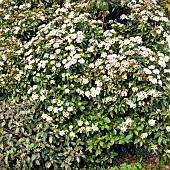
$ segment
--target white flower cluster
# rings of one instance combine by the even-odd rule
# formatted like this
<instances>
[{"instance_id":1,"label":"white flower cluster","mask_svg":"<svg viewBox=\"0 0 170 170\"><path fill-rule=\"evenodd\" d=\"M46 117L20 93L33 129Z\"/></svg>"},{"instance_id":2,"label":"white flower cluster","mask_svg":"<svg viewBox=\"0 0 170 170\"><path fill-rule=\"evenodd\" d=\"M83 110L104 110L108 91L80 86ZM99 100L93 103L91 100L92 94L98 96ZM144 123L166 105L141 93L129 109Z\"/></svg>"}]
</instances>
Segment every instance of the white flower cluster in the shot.
<instances>
[{"instance_id":1,"label":"white flower cluster","mask_svg":"<svg viewBox=\"0 0 170 170\"><path fill-rule=\"evenodd\" d=\"M76 135L76 133L84 133L91 132L95 132L99 131L99 129L97 125L93 124L90 126L89 127L89 122L87 121L78 120L77 122L78 128L77 130L73 132L73 127L71 124L68 128L68 130L63 130L59 131L59 135L62 136L63 136L68 134L71 138L74 138Z\"/></svg>"},{"instance_id":2,"label":"white flower cluster","mask_svg":"<svg viewBox=\"0 0 170 170\"><path fill-rule=\"evenodd\" d=\"M121 15L120 19L121 18L122 20L127 19L135 20L133 19L136 17L140 17L141 19L141 21L146 22L150 19L157 22L161 21L162 22L167 22L167 23L169 22L168 18L164 16L164 14L158 9L162 9L161 8L157 3L157 1L153 0L155 1L150 1L140 0L137 2L136 0L130 1L128 0L127 2L128 8L129 6L132 10L132 13L129 15L124 15L126 14ZM143 9L143 4L147 5L145 6L147 7ZM154 8L155 6L157 9L158 10L153 10ZM141 10L142 9L144 10ZM159 32L158 33L159 35Z\"/></svg>"},{"instance_id":3,"label":"white flower cluster","mask_svg":"<svg viewBox=\"0 0 170 170\"><path fill-rule=\"evenodd\" d=\"M110 97L107 97L103 99L102 100L103 103L115 102L117 98L118 97L113 96L115 97L108 96Z\"/></svg>"},{"instance_id":4,"label":"white flower cluster","mask_svg":"<svg viewBox=\"0 0 170 170\"><path fill-rule=\"evenodd\" d=\"M170 132L170 126L166 126L167 133L168 132Z\"/></svg>"},{"instance_id":5,"label":"white flower cluster","mask_svg":"<svg viewBox=\"0 0 170 170\"><path fill-rule=\"evenodd\" d=\"M136 104L132 101L128 99L126 99L126 104L130 106L130 108L134 108L132 109L136 108Z\"/></svg>"},{"instance_id":6,"label":"white flower cluster","mask_svg":"<svg viewBox=\"0 0 170 170\"><path fill-rule=\"evenodd\" d=\"M54 119L51 117L46 114L42 114L42 118L48 122L50 122Z\"/></svg>"},{"instance_id":7,"label":"white flower cluster","mask_svg":"<svg viewBox=\"0 0 170 170\"><path fill-rule=\"evenodd\" d=\"M81 127L78 129L78 132L83 133L83 132L89 132L92 131L95 132L99 130L98 126L93 124L93 123L92 126L89 126L89 124L86 121L85 124L86 126L83 126L81 125ZM80 123L80 122L79 122ZM80 124L79 125L80 125Z\"/></svg>"},{"instance_id":8,"label":"white flower cluster","mask_svg":"<svg viewBox=\"0 0 170 170\"><path fill-rule=\"evenodd\" d=\"M152 90L145 91L141 91L136 94L138 102L139 100L143 100L149 96L152 96L156 98L157 97L161 97L162 93L159 91L154 90L156 89L150 89Z\"/></svg>"},{"instance_id":9,"label":"white flower cluster","mask_svg":"<svg viewBox=\"0 0 170 170\"><path fill-rule=\"evenodd\" d=\"M101 87L95 87L97 88L93 87L90 89L90 90L85 92L85 96L89 98L89 97L93 97L93 98L97 97L100 93L101 89Z\"/></svg>"},{"instance_id":10,"label":"white flower cluster","mask_svg":"<svg viewBox=\"0 0 170 170\"><path fill-rule=\"evenodd\" d=\"M131 126L133 121L131 118L127 118L125 122L122 122L120 126L120 130L123 132L127 132L126 131L129 125L130 126Z\"/></svg>"},{"instance_id":11,"label":"white flower cluster","mask_svg":"<svg viewBox=\"0 0 170 170\"><path fill-rule=\"evenodd\" d=\"M150 126L154 126L156 121L157 120L151 119L149 121L148 119L148 123Z\"/></svg>"},{"instance_id":12,"label":"white flower cluster","mask_svg":"<svg viewBox=\"0 0 170 170\"><path fill-rule=\"evenodd\" d=\"M144 139L148 137L148 133L146 132L141 134L141 138Z\"/></svg>"},{"instance_id":13,"label":"white flower cluster","mask_svg":"<svg viewBox=\"0 0 170 170\"><path fill-rule=\"evenodd\" d=\"M72 114L75 109L74 108L73 104L71 103L64 103L63 101L54 99L51 101L53 104L54 105L48 106L47 110L50 112L52 112L56 114L61 115L65 118L69 118L70 114Z\"/></svg>"},{"instance_id":14,"label":"white flower cluster","mask_svg":"<svg viewBox=\"0 0 170 170\"><path fill-rule=\"evenodd\" d=\"M30 94L32 94L30 100L34 101L39 100L43 102L46 98L47 94L47 90L43 90L42 88L41 91L38 87L38 85L32 85L34 86L30 87L27 93Z\"/></svg>"},{"instance_id":15,"label":"white flower cluster","mask_svg":"<svg viewBox=\"0 0 170 170\"><path fill-rule=\"evenodd\" d=\"M156 152L158 149L157 145L152 145L151 148L152 151L153 149L153 152Z\"/></svg>"}]
</instances>

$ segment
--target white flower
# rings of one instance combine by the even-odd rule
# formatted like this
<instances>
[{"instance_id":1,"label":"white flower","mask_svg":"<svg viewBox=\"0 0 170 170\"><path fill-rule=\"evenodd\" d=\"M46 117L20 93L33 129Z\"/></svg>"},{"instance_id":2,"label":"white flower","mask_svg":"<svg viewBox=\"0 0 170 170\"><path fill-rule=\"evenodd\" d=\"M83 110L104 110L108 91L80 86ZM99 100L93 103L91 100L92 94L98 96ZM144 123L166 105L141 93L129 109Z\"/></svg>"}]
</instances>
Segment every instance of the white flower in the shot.
<instances>
[{"instance_id":1,"label":"white flower","mask_svg":"<svg viewBox=\"0 0 170 170\"><path fill-rule=\"evenodd\" d=\"M132 87L132 91L134 92L138 91L138 88L136 87Z\"/></svg>"},{"instance_id":2,"label":"white flower","mask_svg":"<svg viewBox=\"0 0 170 170\"><path fill-rule=\"evenodd\" d=\"M94 63L90 63L89 66L90 68L94 68Z\"/></svg>"},{"instance_id":3,"label":"white flower","mask_svg":"<svg viewBox=\"0 0 170 170\"><path fill-rule=\"evenodd\" d=\"M31 70L32 69L32 65L25 65L25 69L27 70L27 69Z\"/></svg>"},{"instance_id":4,"label":"white flower","mask_svg":"<svg viewBox=\"0 0 170 170\"><path fill-rule=\"evenodd\" d=\"M75 137L75 133L74 132L70 132L69 136L74 138Z\"/></svg>"},{"instance_id":5,"label":"white flower","mask_svg":"<svg viewBox=\"0 0 170 170\"><path fill-rule=\"evenodd\" d=\"M42 117L43 119L47 119L45 120L49 122L53 120L52 117L51 117L46 114L42 114L41 118Z\"/></svg>"},{"instance_id":6,"label":"white flower","mask_svg":"<svg viewBox=\"0 0 170 170\"><path fill-rule=\"evenodd\" d=\"M59 100L58 99L57 106L61 106L63 103L63 101Z\"/></svg>"},{"instance_id":7,"label":"white flower","mask_svg":"<svg viewBox=\"0 0 170 170\"><path fill-rule=\"evenodd\" d=\"M102 52L101 55L102 58L106 58L107 57L107 53L106 52Z\"/></svg>"},{"instance_id":8,"label":"white flower","mask_svg":"<svg viewBox=\"0 0 170 170\"><path fill-rule=\"evenodd\" d=\"M124 14L123 13L120 17L121 20L128 19L128 17Z\"/></svg>"},{"instance_id":9,"label":"white flower","mask_svg":"<svg viewBox=\"0 0 170 170\"><path fill-rule=\"evenodd\" d=\"M56 54L58 54L62 51L60 49L56 49L55 53L56 51Z\"/></svg>"},{"instance_id":10,"label":"white flower","mask_svg":"<svg viewBox=\"0 0 170 170\"><path fill-rule=\"evenodd\" d=\"M59 112L63 111L63 106L62 106L58 108L58 111L61 111Z\"/></svg>"},{"instance_id":11,"label":"white flower","mask_svg":"<svg viewBox=\"0 0 170 170\"><path fill-rule=\"evenodd\" d=\"M99 130L99 129L95 124L94 126L93 123L91 128L94 132Z\"/></svg>"},{"instance_id":12,"label":"white flower","mask_svg":"<svg viewBox=\"0 0 170 170\"><path fill-rule=\"evenodd\" d=\"M87 48L87 51L90 52L94 52L94 46L91 46Z\"/></svg>"},{"instance_id":13,"label":"white flower","mask_svg":"<svg viewBox=\"0 0 170 170\"><path fill-rule=\"evenodd\" d=\"M127 128L127 126L123 125L122 125L120 129L122 132L126 132Z\"/></svg>"},{"instance_id":14,"label":"white flower","mask_svg":"<svg viewBox=\"0 0 170 170\"><path fill-rule=\"evenodd\" d=\"M85 94L85 96L89 98L90 96L90 91L86 91Z\"/></svg>"},{"instance_id":15,"label":"white flower","mask_svg":"<svg viewBox=\"0 0 170 170\"><path fill-rule=\"evenodd\" d=\"M39 96L37 95L39 94L33 93L32 95L32 99L35 100L37 100Z\"/></svg>"},{"instance_id":16,"label":"white flower","mask_svg":"<svg viewBox=\"0 0 170 170\"><path fill-rule=\"evenodd\" d=\"M170 150L168 150L164 151L168 154L170 154Z\"/></svg>"},{"instance_id":17,"label":"white flower","mask_svg":"<svg viewBox=\"0 0 170 170\"><path fill-rule=\"evenodd\" d=\"M89 126L87 126L86 129L87 132L91 131L91 127Z\"/></svg>"},{"instance_id":18,"label":"white flower","mask_svg":"<svg viewBox=\"0 0 170 170\"><path fill-rule=\"evenodd\" d=\"M138 100L142 100L146 98L147 98L147 93L145 92L140 91L142 92L137 93Z\"/></svg>"},{"instance_id":19,"label":"white flower","mask_svg":"<svg viewBox=\"0 0 170 170\"><path fill-rule=\"evenodd\" d=\"M122 91L121 94L122 98L124 96L127 96L127 91Z\"/></svg>"},{"instance_id":20,"label":"white flower","mask_svg":"<svg viewBox=\"0 0 170 170\"><path fill-rule=\"evenodd\" d=\"M63 116L66 117L70 116L69 115L69 112L63 112Z\"/></svg>"},{"instance_id":21,"label":"white flower","mask_svg":"<svg viewBox=\"0 0 170 170\"><path fill-rule=\"evenodd\" d=\"M83 125L83 121L79 120L78 122L78 126L82 126Z\"/></svg>"},{"instance_id":22,"label":"white flower","mask_svg":"<svg viewBox=\"0 0 170 170\"><path fill-rule=\"evenodd\" d=\"M158 82L156 78L154 78L151 76L148 77L149 81L150 81L154 84L158 84L156 83Z\"/></svg>"},{"instance_id":23,"label":"white flower","mask_svg":"<svg viewBox=\"0 0 170 170\"><path fill-rule=\"evenodd\" d=\"M38 86L37 85L33 85L32 89L33 87L33 91L34 90L38 88Z\"/></svg>"},{"instance_id":24,"label":"white flower","mask_svg":"<svg viewBox=\"0 0 170 170\"><path fill-rule=\"evenodd\" d=\"M156 16L155 15L152 19L158 22L160 18Z\"/></svg>"},{"instance_id":25,"label":"white flower","mask_svg":"<svg viewBox=\"0 0 170 170\"><path fill-rule=\"evenodd\" d=\"M87 121L86 120L85 125L89 125L89 122Z\"/></svg>"},{"instance_id":26,"label":"white flower","mask_svg":"<svg viewBox=\"0 0 170 170\"><path fill-rule=\"evenodd\" d=\"M136 36L134 39L134 41L140 44L141 42L142 44L142 38L140 36Z\"/></svg>"},{"instance_id":27,"label":"white flower","mask_svg":"<svg viewBox=\"0 0 170 170\"><path fill-rule=\"evenodd\" d=\"M153 65L151 65L147 68L151 69L155 69L155 66Z\"/></svg>"},{"instance_id":28,"label":"white flower","mask_svg":"<svg viewBox=\"0 0 170 170\"><path fill-rule=\"evenodd\" d=\"M96 79L95 84L100 87L102 86L102 84L101 80L97 80Z\"/></svg>"},{"instance_id":29,"label":"white flower","mask_svg":"<svg viewBox=\"0 0 170 170\"><path fill-rule=\"evenodd\" d=\"M71 91L69 89L65 89L65 93L67 94Z\"/></svg>"},{"instance_id":30,"label":"white flower","mask_svg":"<svg viewBox=\"0 0 170 170\"><path fill-rule=\"evenodd\" d=\"M124 40L122 45L126 45L130 44L130 40L128 39L126 39Z\"/></svg>"},{"instance_id":31,"label":"white flower","mask_svg":"<svg viewBox=\"0 0 170 170\"><path fill-rule=\"evenodd\" d=\"M78 129L78 132L83 133L81 132L85 131L85 127L82 127Z\"/></svg>"},{"instance_id":32,"label":"white flower","mask_svg":"<svg viewBox=\"0 0 170 170\"><path fill-rule=\"evenodd\" d=\"M152 73L148 68L144 68L143 71L147 74L151 74Z\"/></svg>"},{"instance_id":33,"label":"white flower","mask_svg":"<svg viewBox=\"0 0 170 170\"><path fill-rule=\"evenodd\" d=\"M148 134L146 133L142 133L141 136L142 139L144 139L148 137Z\"/></svg>"},{"instance_id":34,"label":"white flower","mask_svg":"<svg viewBox=\"0 0 170 170\"><path fill-rule=\"evenodd\" d=\"M82 83L84 84L88 84L89 82L90 81L86 78L82 78Z\"/></svg>"},{"instance_id":35,"label":"white flower","mask_svg":"<svg viewBox=\"0 0 170 170\"><path fill-rule=\"evenodd\" d=\"M5 55L4 54L1 56L4 61L6 61L6 59L7 59Z\"/></svg>"},{"instance_id":36,"label":"white flower","mask_svg":"<svg viewBox=\"0 0 170 170\"><path fill-rule=\"evenodd\" d=\"M46 109L50 112L53 110L53 106L50 106Z\"/></svg>"},{"instance_id":37,"label":"white flower","mask_svg":"<svg viewBox=\"0 0 170 170\"><path fill-rule=\"evenodd\" d=\"M75 30L76 29L72 28L70 30L71 33L75 32Z\"/></svg>"},{"instance_id":38,"label":"white flower","mask_svg":"<svg viewBox=\"0 0 170 170\"><path fill-rule=\"evenodd\" d=\"M123 77L122 78L125 80L127 79L127 75L125 74L121 76Z\"/></svg>"},{"instance_id":39,"label":"white flower","mask_svg":"<svg viewBox=\"0 0 170 170\"><path fill-rule=\"evenodd\" d=\"M51 121L53 120L52 117L48 116L46 119L46 121L50 122Z\"/></svg>"},{"instance_id":40,"label":"white flower","mask_svg":"<svg viewBox=\"0 0 170 170\"><path fill-rule=\"evenodd\" d=\"M95 89L93 86L90 91L91 91L90 95L93 97L95 97L100 94L101 89L102 88L98 87Z\"/></svg>"},{"instance_id":41,"label":"white flower","mask_svg":"<svg viewBox=\"0 0 170 170\"><path fill-rule=\"evenodd\" d=\"M167 39L169 45L169 49L170 47L170 35L169 36L168 34Z\"/></svg>"},{"instance_id":42,"label":"white flower","mask_svg":"<svg viewBox=\"0 0 170 170\"><path fill-rule=\"evenodd\" d=\"M155 61L155 57L151 56L150 57L150 61Z\"/></svg>"},{"instance_id":43,"label":"white flower","mask_svg":"<svg viewBox=\"0 0 170 170\"><path fill-rule=\"evenodd\" d=\"M52 104L53 102L53 104L57 102L57 100L56 99L52 99L51 102Z\"/></svg>"},{"instance_id":44,"label":"white flower","mask_svg":"<svg viewBox=\"0 0 170 170\"><path fill-rule=\"evenodd\" d=\"M159 65L165 68L166 66L166 65L165 61L161 60L159 60L158 63Z\"/></svg>"},{"instance_id":45,"label":"white flower","mask_svg":"<svg viewBox=\"0 0 170 170\"><path fill-rule=\"evenodd\" d=\"M154 126L155 125L155 121L157 120L150 119L148 122L148 123L150 126Z\"/></svg>"},{"instance_id":46,"label":"white flower","mask_svg":"<svg viewBox=\"0 0 170 170\"><path fill-rule=\"evenodd\" d=\"M124 123L128 126L131 126L132 122L133 122L131 118L127 118L126 122Z\"/></svg>"},{"instance_id":47,"label":"white flower","mask_svg":"<svg viewBox=\"0 0 170 170\"><path fill-rule=\"evenodd\" d=\"M69 128L69 130L72 130L73 129L73 125L70 125Z\"/></svg>"},{"instance_id":48,"label":"white flower","mask_svg":"<svg viewBox=\"0 0 170 170\"><path fill-rule=\"evenodd\" d=\"M77 37L76 41L77 43L81 43L83 41L84 37L83 32L82 31L78 31L77 33Z\"/></svg>"},{"instance_id":49,"label":"white flower","mask_svg":"<svg viewBox=\"0 0 170 170\"><path fill-rule=\"evenodd\" d=\"M63 130L61 131L59 131L59 135L62 136L66 135L65 134L65 131Z\"/></svg>"},{"instance_id":50,"label":"white flower","mask_svg":"<svg viewBox=\"0 0 170 170\"><path fill-rule=\"evenodd\" d=\"M170 126L167 126L166 128L167 132L170 132Z\"/></svg>"},{"instance_id":51,"label":"white flower","mask_svg":"<svg viewBox=\"0 0 170 170\"><path fill-rule=\"evenodd\" d=\"M153 72L155 74L159 74L161 72L157 69L154 69Z\"/></svg>"},{"instance_id":52,"label":"white flower","mask_svg":"<svg viewBox=\"0 0 170 170\"><path fill-rule=\"evenodd\" d=\"M43 95L40 96L40 101L43 101L47 98Z\"/></svg>"},{"instance_id":53,"label":"white flower","mask_svg":"<svg viewBox=\"0 0 170 170\"><path fill-rule=\"evenodd\" d=\"M10 17L9 13L8 15L5 15L4 19L6 20L10 18Z\"/></svg>"},{"instance_id":54,"label":"white flower","mask_svg":"<svg viewBox=\"0 0 170 170\"><path fill-rule=\"evenodd\" d=\"M54 107L53 110L54 113L58 113L58 108L56 107Z\"/></svg>"},{"instance_id":55,"label":"white flower","mask_svg":"<svg viewBox=\"0 0 170 170\"><path fill-rule=\"evenodd\" d=\"M14 35L15 34L17 34L20 29L20 27L15 27Z\"/></svg>"},{"instance_id":56,"label":"white flower","mask_svg":"<svg viewBox=\"0 0 170 170\"><path fill-rule=\"evenodd\" d=\"M61 67L61 63L56 63L56 65L54 65L58 68Z\"/></svg>"},{"instance_id":57,"label":"white flower","mask_svg":"<svg viewBox=\"0 0 170 170\"><path fill-rule=\"evenodd\" d=\"M47 119L45 118L49 115L45 114L42 114L41 118L42 117L43 119Z\"/></svg>"},{"instance_id":58,"label":"white flower","mask_svg":"<svg viewBox=\"0 0 170 170\"><path fill-rule=\"evenodd\" d=\"M62 62L62 64L66 64L67 60L65 59L63 59Z\"/></svg>"},{"instance_id":59,"label":"white flower","mask_svg":"<svg viewBox=\"0 0 170 170\"><path fill-rule=\"evenodd\" d=\"M67 108L68 113L69 112L73 111L73 107L71 106Z\"/></svg>"},{"instance_id":60,"label":"white flower","mask_svg":"<svg viewBox=\"0 0 170 170\"><path fill-rule=\"evenodd\" d=\"M158 149L156 145L152 145L151 147L151 151L152 149L155 153L157 149Z\"/></svg>"},{"instance_id":61,"label":"white flower","mask_svg":"<svg viewBox=\"0 0 170 170\"><path fill-rule=\"evenodd\" d=\"M81 64L84 64L85 62L86 61L82 58L77 61Z\"/></svg>"},{"instance_id":62,"label":"white flower","mask_svg":"<svg viewBox=\"0 0 170 170\"><path fill-rule=\"evenodd\" d=\"M127 99L126 104L127 104L131 107L129 108L136 108L136 104L132 102L132 101Z\"/></svg>"}]
</instances>

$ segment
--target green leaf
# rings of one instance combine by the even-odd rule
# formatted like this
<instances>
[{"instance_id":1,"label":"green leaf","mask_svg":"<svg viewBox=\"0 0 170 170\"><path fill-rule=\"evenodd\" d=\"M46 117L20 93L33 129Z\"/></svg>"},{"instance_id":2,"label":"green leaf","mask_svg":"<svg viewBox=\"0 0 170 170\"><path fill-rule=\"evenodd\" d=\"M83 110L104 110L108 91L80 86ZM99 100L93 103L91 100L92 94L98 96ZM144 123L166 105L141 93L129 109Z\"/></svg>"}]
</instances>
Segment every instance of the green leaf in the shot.
<instances>
[{"instance_id":1,"label":"green leaf","mask_svg":"<svg viewBox=\"0 0 170 170\"><path fill-rule=\"evenodd\" d=\"M138 136L138 132L139 131L135 130L133 131L136 136Z\"/></svg>"},{"instance_id":2,"label":"green leaf","mask_svg":"<svg viewBox=\"0 0 170 170\"><path fill-rule=\"evenodd\" d=\"M33 154L31 158L31 159L33 162L36 158L37 157L36 154Z\"/></svg>"},{"instance_id":3,"label":"green leaf","mask_svg":"<svg viewBox=\"0 0 170 170\"><path fill-rule=\"evenodd\" d=\"M162 141L162 137L159 137L158 140L158 144L161 145Z\"/></svg>"},{"instance_id":4,"label":"green leaf","mask_svg":"<svg viewBox=\"0 0 170 170\"><path fill-rule=\"evenodd\" d=\"M76 157L76 161L79 163L80 162L80 158L78 157Z\"/></svg>"},{"instance_id":5,"label":"green leaf","mask_svg":"<svg viewBox=\"0 0 170 170\"><path fill-rule=\"evenodd\" d=\"M29 145L29 146L31 150L34 146L34 143L32 143Z\"/></svg>"},{"instance_id":6,"label":"green leaf","mask_svg":"<svg viewBox=\"0 0 170 170\"><path fill-rule=\"evenodd\" d=\"M37 160L35 161L36 165L40 165L40 162L41 161Z\"/></svg>"},{"instance_id":7,"label":"green leaf","mask_svg":"<svg viewBox=\"0 0 170 170\"><path fill-rule=\"evenodd\" d=\"M51 162L46 162L45 165L46 168L50 168L51 164Z\"/></svg>"},{"instance_id":8,"label":"green leaf","mask_svg":"<svg viewBox=\"0 0 170 170\"><path fill-rule=\"evenodd\" d=\"M52 143L53 139L53 137L51 135L49 138L49 143Z\"/></svg>"},{"instance_id":9,"label":"green leaf","mask_svg":"<svg viewBox=\"0 0 170 170\"><path fill-rule=\"evenodd\" d=\"M104 120L105 123L110 123L111 122L109 118L107 117L105 117Z\"/></svg>"},{"instance_id":10,"label":"green leaf","mask_svg":"<svg viewBox=\"0 0 170 170\"><path fill-rule=\"evenodd\" d=\"M101 150L99 149L97 149L95 153L96 156L100 154L101 154Z\"/></svg>"},{"instance_id":11,"label":"green leaf","mask_svg":"<svg viewBox=\"0 0 170 170\"><path fill-rule=\"evenodd\" d=\"M138 131L144 129L142 127L138 126L137 129Z\"/></svg>"},{"instance_id":12,"label":"green leaf","mask_svg":"<svg viewBox=\"0 0 170 170\"><path fill-rule=\"evenodd\" d=\"M134 144L136 144L140 142L140 139L138 137L136 140L135 138Z\"/></svg>"},{"instance_id":13,"label":"green leaf","mask_svg":"<svg viewBox=\"0 0 170 170\"><path fill-rule=\"evenodd\" d=\"M91 153L92 153L93 145L90 145L88 148L88 149L90 152Z\"/></svg>"},{"instance_id":14,"label":"green leaf","mask_svg":"<svg viewBox=\"0 0 170 170\"><path fill-rule=\"evenodd\" d=\"M109 107L108 112L110 112L114 110L114 106L110 106L112 107Z\"/></svg>"},{"instance_id":15,"label":"green leaf","mask_svg":"<svg viewBox=\"0 0 170 170\"><path fill-rule=\"evenodd\" d=\"M4 150L3 149L3 143L0 143L0 149Z\"/></svg>"},{"instance_id":16,"label":"green leaf","mask_svg":"<svg viewBox=\"0 0 170 170\"><path fill-rule=\"evenodd\" d=\"M82 111L86 108L84 106L80 106L80 110Z\"/></svg>"}]
</instances>

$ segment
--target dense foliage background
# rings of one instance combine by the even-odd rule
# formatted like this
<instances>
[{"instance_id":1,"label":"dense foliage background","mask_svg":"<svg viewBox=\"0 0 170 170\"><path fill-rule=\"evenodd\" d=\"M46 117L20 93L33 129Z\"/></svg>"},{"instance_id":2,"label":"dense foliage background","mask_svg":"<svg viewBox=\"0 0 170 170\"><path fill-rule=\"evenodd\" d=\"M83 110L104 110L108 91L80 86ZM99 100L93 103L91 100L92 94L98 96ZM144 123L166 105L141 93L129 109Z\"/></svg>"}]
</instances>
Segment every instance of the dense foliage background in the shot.
<instances>
[{"instance_id":1,"label":"dense foliage background","mask_svg":"<svg viewBox=\"0 0 170 170\"><path fill-rule=\"evenodd\" d=\"M83 168L92 169L100 169L110 167L117 156L120 148L138 148L160 156L168 162L170 157L170 50L167 39L169 32L170 24L167 12L154 0L91 1L69 2L46 0L28 0L22 1L18 0L0 1L0 21L1 25L0 34L0 92L1 96L0 109L0 159L1 167L5 169L77 169Z\"/></svg>"}]
</instances>

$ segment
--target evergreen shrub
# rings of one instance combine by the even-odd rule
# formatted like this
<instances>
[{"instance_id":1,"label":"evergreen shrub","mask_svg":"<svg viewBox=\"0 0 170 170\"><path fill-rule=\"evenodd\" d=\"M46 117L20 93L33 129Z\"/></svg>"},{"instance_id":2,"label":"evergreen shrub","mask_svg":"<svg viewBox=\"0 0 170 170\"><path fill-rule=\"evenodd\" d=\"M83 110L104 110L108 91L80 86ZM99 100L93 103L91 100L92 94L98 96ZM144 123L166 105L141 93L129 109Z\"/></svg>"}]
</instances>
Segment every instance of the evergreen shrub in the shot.
<instances>
[{"instance_id":1,"label":"evergreen shrub","mask_svg":"<svg viewBox=\"0 0 170 170\"><path fill-rule=\"evenodd\" d=\"M160 155L169 161L170 155L170 56L170 51L166 37L169 33L170 22L164 15L163 9L153 0L129 0L118 2L111 1L109 4L102 2L103 6L98 2L68 3L59 6L56 2L26 0L22 1L1 1L0 8L1 23L0 36L0 89L1 93L0 116L0 163L2 168L15 170L16 169L79 169L85 167L89 169L99 169L111 164L118 153L114 149L114 145L128 145L133 142L137 148L143 147L151 153Z\"/></svg>"}]
</instances>

